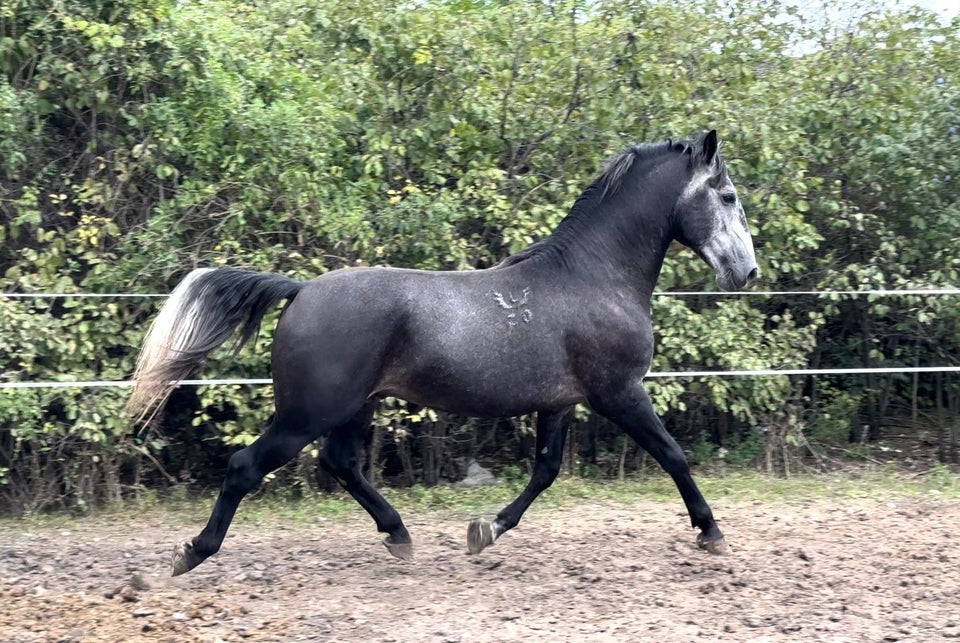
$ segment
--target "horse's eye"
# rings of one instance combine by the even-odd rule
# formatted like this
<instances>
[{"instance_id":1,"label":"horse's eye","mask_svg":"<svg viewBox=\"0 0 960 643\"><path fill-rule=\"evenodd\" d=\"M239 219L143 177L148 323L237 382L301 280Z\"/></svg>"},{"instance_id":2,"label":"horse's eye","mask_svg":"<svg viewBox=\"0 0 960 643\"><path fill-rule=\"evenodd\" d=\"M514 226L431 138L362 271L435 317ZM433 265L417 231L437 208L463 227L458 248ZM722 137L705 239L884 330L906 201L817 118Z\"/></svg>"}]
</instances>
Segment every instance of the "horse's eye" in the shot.
<instances>
[{"instance_id":1,"label":"horse's eye","mask_svg":"<svg viewBox=\"0 0 960 643\"><path fill-rule=\"evenodd\" d=\"M731 205L736 203L736 195L732 193L724 193L720 196L724 204Z\"/></svg>"}]
</instances>

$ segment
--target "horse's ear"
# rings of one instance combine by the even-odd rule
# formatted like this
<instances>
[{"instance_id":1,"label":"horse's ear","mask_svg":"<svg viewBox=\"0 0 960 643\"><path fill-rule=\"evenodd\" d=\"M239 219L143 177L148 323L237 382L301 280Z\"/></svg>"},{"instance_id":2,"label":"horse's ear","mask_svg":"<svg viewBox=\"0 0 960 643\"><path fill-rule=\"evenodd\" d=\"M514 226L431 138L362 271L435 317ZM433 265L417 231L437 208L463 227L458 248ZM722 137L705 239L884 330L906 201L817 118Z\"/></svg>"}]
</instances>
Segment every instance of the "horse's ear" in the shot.
<instances>
[{"instance_id":1,"label":"horse's ear","mask_svg":"<svg viewBox=\"0 0 960 643\"><path fill-rule=\"evenodd\" d=\"M709 166L715 162L719 148L719 144L716 130L711 130L704 136L701 153L704 163Z\"/></svg>"}]
</instances>

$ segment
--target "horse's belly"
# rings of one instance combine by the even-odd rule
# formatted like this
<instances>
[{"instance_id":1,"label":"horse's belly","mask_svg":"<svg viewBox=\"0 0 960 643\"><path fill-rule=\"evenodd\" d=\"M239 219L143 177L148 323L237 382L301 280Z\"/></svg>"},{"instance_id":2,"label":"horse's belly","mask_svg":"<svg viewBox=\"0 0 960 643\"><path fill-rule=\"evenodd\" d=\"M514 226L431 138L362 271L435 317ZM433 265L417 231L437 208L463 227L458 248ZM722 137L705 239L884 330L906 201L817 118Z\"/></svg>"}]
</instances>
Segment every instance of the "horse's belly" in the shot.
<instances>
[{"instance_id":1,"label":"horse's belly","mask_svg":"<svg viewBox=\"0 0 960 643\"><path fill-rule=\"evenodd\" d=\"M495 368L472 368L468 365L438 364L431 367L413 366L397 369L391 369L378 388L377 394L397 397L426 407L474 417L506 417L528 414L538 410L562 408L584 401L584 396L578 383L567 373L544 367L536 368L531 364L520 364Z\"/></svg>"}]
</instances>

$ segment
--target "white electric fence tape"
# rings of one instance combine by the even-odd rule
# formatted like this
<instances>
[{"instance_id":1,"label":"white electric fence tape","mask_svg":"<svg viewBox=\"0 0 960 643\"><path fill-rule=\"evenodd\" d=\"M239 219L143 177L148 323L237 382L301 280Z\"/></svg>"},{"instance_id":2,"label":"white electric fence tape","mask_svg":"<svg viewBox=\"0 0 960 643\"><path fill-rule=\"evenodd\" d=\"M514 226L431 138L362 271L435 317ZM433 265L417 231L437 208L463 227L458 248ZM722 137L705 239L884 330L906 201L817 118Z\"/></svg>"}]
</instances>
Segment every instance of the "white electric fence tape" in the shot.
<instances>
[{"instance_id":1,"label":"white electric fence tape","mask_svg":"<svg viewBox=\"0 0 960 643\"><path fill-rule=\"evenodd\" d=\"M960 372L960 366L936 366L931 367L828 368L824 369L762 369L754 370L649 372L645 378L674 378L811 375L831 375L875 373L879 374L953 372ZM789 296L794 295L815 296L864 295L887 296L910 295L960 295L960 289L874 289L870 290L803 291L756 291L714 292L680 291L654 292L655 296L687 297L694 296ZM52 381L30 382L0 382L0 389L69 388L100 388L133 386L133 380L117 381ZM0 293L0 297L19 299L38 298L161 298L169 296L162 294L113 293ZM177 385L263 385L272 384L272 379L210 379L206 380L182 380Z\"/></svg>"}]
</instances>

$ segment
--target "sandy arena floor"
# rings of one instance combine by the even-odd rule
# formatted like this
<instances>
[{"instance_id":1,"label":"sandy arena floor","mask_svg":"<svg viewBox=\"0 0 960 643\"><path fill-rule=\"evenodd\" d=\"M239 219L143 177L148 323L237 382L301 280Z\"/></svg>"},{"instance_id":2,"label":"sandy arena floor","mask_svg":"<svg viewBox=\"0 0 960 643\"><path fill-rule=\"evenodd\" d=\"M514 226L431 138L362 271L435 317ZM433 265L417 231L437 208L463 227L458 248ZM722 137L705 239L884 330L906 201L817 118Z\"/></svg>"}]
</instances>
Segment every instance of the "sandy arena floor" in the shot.
<instances>
[{"instance_id":1,"label":"sandy arena floor","mask_svg":"<svg viewBox=\"0 0 960 643\"><path fill-rule=\"evenodd\" d=\"M203 521L169 525L148 516L130 526L86 519L64 528L0 527L0 641L336 641L340 642L651 641L936 641L960 637L960 543L954 533L960 523L960 503L909 499L890 502L830 500L788 503L712 503L732 552L719 558L698 550L678 498L676 504L641 501L631 508L584 504L566 509L532 509L519 527L477 557L465 554L466 515L405 516L417 546L417 560L408 564L389 557L370 521L361 515L303 525L235 525L220 553L187 575L171 580L167 571L173 543L194 536Z\"/></svg>"}]
</instances>

